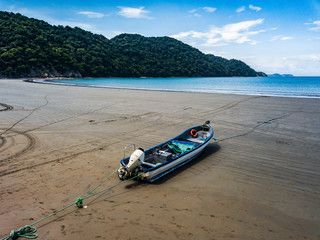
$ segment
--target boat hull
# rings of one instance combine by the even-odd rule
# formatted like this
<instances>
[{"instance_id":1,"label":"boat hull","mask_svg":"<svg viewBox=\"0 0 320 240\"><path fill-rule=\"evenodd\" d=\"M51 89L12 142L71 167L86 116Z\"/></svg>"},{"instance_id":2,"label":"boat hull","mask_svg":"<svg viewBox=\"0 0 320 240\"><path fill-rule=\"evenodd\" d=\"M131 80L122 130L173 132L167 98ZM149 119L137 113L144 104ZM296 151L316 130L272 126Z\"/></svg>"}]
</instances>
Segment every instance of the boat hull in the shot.
<instances>
[{"instance_id":1,"label":"boat hull","mask_svg":"<svg viewBox=\"0 0 320 240\"><path fill-rule=\"evenodd\" d=\"M145 151L147 155L148 154L154 153L157 149L162 147L172 142L179 140L187 140L197 142L197 145L192 149L184 152L171 159L164 162L160 164L154 165L156 164L143 163L150 167L139 169L140 179L148 182L152 182L162 177L172 171L180 167L196 158L202 152L212 139L214 132L212 128L209 124L203 124L205 125L196 126L185 131L176 137L156 146ZM188 138L190 132L195 129L201 129L205 127L206 129L206 135L205 139L197 140L201 138ZM120 161L121 166L125 167L128 163L128 157Z\"/></svg>"}]
</instances>

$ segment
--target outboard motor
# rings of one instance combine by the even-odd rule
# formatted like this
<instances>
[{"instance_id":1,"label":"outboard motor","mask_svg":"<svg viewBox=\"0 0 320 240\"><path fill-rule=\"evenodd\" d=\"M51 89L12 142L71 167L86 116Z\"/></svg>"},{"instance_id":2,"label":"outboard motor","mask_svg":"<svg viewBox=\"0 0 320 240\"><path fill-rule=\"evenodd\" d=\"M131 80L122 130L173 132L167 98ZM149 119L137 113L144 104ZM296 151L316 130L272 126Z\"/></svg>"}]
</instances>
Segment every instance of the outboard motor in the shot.
<instances>
[{"instance_id":1,"label":"outboard motor","mask_svg":"<svg viewBox=\"0 0 320 240\"><path fill-rule=\"evenodd\" d=\"M118 175L120 180L123 180L136 176L141 165L141 162L143 162L145 158L145 154L143 149L141 148L139 148L135 150L130 157L129 161L126 167L125 167L121 165L119 169L118 170Z\"/></svg>"},{"instance_id":2,"label":"outboard motor","mask_svg":"<svg viewBox=\"0 0 320 240\"><path fill-rule=\"evenodd\" d=\"M209 131L210 129L208 125L210 125L210 121L209 120L207 121L202 125L203 131Z\"/></svg>"}]
</instances>

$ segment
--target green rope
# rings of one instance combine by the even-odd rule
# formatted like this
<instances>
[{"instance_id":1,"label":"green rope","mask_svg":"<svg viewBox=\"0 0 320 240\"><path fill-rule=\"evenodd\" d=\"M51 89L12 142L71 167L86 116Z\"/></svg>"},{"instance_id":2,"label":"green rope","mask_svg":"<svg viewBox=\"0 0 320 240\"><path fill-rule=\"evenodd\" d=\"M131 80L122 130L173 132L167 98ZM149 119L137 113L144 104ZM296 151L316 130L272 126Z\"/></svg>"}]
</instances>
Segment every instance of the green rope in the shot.
<instances>
[{"instance_id":1,"label":"green rope","mask_svg":"<svg viewBox=\"0 0 320 240\"><path fill-rule=\"evenodd\" d=\"M83 208L83 198L78 198L76 202L76 206L79 208Z\"/></svg>"},{"instance_id":2,"label":"green rope","mask_svg":"<svg viewBox=\"0 0 320 240\"><path fill-rule=\"evenodd\" d=\"M18 231L14 230L11 231L10 235L6 236L0 240L7 240L11 238L13 240L17 239L20 237L22 237L30 239L34 239L38 237L38 235L34 233L38 230L34 227L31 227L49 218L54 215L55 215L64 210L74 205L75 205L79 208L83 208L83 200L90 198L104 192L109 190L124 183L139 177L142 174L139 174L131 178L116 184L100 191L96 193L92 194L92 192L102 185L107 180L115 173L116 173L118 169L117 169L112 173L105 179L93 189L90 191L82 198L79 197L76 201L61 209L39 220L35 222L30 225L26 225L26 226L19 229Z\"/></svg>"},{"instance_id":3,"label":"green rope","mask_svg":"<svg viewBox=\"0 0 320 240\"><path fill-rule=\"evenodd\" d=\"M14 240L20 238L18 237L22 237L30 239L34 239L38 237L38 235L34 233L38 230L37 229L28 225L27 225L17 230L19 231L12 230L10 234L8 239L10 238Z\"/></svg>"},{"instance_id":4,"label":"green rope","mask_svg":"<svg viewBox=\"0 0 320 240\"><path fill-rule=\"evenodd\" d=\"M95 190L108 180L112 175L118 171L118 169L117 169L112 173L105 179L103 181L90 191L89 191L85 197L88 195L89 195Z\"/></svg>"},{"instance_id":5,"label":"green rope","mask_svg":"<svg viewBox=\"0 0 320 240\"><path fill-rule=\"evenodd\" d=\"M123 181L110 187L105 189L93 194L84 197L83 200L97 195L101 193L109 190L124 183L139 177L143 174L139 174L129 179Z\"/></svg>"},{"instance_id":6,"label":"green rope","mask_svg":"<svg viewBox=\"0 0 320 240\"><path fill-rule=\"evenodd\" d=\"M85 195L84 198L81 198L79 197L76 202L76 206L79 208L83 208L83 200L89 198L87 197L91 195L90 194L94 191L109 179L112 175L116 173L118 169L117 169L112 173L105 179L99 184Z\"/></svg>"}]
</instances>

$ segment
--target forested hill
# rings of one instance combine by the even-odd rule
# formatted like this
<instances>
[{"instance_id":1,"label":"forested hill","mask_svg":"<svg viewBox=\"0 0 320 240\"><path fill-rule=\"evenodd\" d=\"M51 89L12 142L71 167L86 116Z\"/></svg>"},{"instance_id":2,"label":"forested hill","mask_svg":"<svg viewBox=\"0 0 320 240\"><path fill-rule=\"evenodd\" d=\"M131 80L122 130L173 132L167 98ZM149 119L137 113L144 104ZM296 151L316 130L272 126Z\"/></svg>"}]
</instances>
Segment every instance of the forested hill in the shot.
<instances>
[{"instance_id":1,"label":"forested hill","mask_svg":"<svg viewBox=\"0 0 320 240\"><path fill-rule=\"evenodd\" d=\"M17 14L0 11L0 77L128 77L205 77L228 76L252 76L263 75L262 73L258 73L244 63L238 60L229 60L211 55L207 55L194 48L175 39L167 37L145 37L135 34L122 34L110 40L101 35L96 34L77 28L54 26L42 21Z\"/></svg>"}]
</instances>

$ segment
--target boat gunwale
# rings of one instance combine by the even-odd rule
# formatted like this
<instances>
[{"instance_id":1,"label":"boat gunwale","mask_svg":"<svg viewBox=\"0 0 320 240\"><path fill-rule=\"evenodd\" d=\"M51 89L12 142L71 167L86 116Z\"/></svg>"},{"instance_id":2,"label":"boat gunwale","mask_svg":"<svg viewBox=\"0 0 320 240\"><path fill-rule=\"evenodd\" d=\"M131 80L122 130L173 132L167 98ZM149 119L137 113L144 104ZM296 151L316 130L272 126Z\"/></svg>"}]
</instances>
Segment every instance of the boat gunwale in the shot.
<instances>
[{"instance_id":1,"label":"boat gunwale","mask_svg":"<svg viewBox=\"0 0 320 240\"><path fill-rule=\"evenodd\" d=\"M145 178L142 180L149 182L153 182L165 175L186 164L194 159L200 155L203 150L193 156L180 163L173 167L158 174L151 178Z\"/></svg>"}]
</instances>

